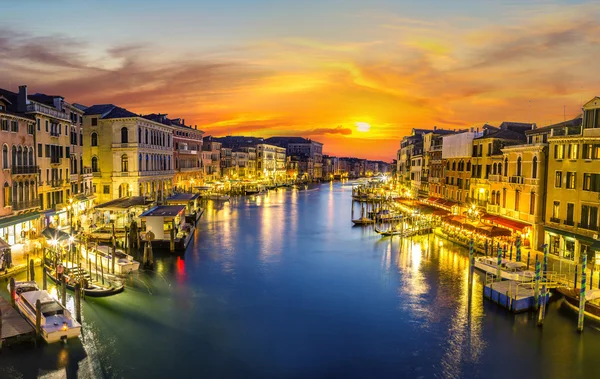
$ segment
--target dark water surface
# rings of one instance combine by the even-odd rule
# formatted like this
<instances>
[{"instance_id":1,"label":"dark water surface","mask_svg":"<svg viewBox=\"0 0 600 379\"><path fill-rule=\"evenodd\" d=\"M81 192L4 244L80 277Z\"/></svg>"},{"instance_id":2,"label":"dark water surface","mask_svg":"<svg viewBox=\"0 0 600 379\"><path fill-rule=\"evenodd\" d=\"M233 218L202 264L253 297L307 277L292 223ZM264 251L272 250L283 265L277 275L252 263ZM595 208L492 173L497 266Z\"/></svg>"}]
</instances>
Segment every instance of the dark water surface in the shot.
<instances>
[{"instance_id":1,"label":"dark water surface","mask_svg":"<svg viewBox=\"0 0 600 379\"><path fill-rule=\"evenodd\" d=\"M124 293L107 299L88 299L84 304L84 337L65 346L58 344L36 348L27 346L5 349L0 355L0 378L59 377L110 377L143 378L158 377L241 378L591 378L600 376L600 330L589 322L583 334L576 333L576 316L557 301L551 303L543 328L538 328L532 314L513 315L482 299L482 279L477 276L469 309L466 251L431 236L402 241L380 237L370 230L350 226L351 187L337 183L321 185L307 191L283 190L222 205L208 203L194 243L184 257L159 256L155 271L133 274ZM1 283L1 294L6 297L6 283Z\"/></svg>"}]
</instances>

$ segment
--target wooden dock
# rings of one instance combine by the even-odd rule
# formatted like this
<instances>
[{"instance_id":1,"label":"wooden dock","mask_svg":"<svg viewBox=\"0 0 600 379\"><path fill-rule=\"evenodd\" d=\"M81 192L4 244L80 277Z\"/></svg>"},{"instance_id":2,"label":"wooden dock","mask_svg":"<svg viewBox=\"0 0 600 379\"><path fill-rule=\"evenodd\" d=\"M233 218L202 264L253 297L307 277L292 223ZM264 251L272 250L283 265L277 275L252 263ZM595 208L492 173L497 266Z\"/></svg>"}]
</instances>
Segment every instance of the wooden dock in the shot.
<instances>
[{"instance_id":1,"label":"wooden dock","mask_svg":"<svg viewBox=\"0 0 600 379\"><path fill-rule=\"evenodd\" d=\"M19 314L16 310L12 308L9 302L0 296L1 322L2 322L1 335L2 345L9 345L13 343L24 341L29 341L33 340L35 334L34 329L24 317Z\"/></svg>"},{"instance_id":2,"label":"wooden dock","mask_svg":"<svg viewBox=\"0 0 600 379\"><path fill-rule=\"evenodd\" d=\"M484 297L515 313L531 310L536 308L535 299L534 282L522 283L514 281L506 280L507 281L491 282L486 283L484 287ZM541 296L541 284L540 286L540 298ZM548 301L549 294L545 300Z\"/></svg>"}]
</instances>

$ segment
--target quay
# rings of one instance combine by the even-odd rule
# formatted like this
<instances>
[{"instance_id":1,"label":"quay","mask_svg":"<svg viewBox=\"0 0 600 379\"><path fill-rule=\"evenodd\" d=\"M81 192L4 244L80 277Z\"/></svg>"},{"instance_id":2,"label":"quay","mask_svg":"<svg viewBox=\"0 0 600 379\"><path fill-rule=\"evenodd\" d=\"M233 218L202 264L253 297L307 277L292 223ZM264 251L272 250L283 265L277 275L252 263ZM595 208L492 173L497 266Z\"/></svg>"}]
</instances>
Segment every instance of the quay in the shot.
<instances>
[{"instance_id":1,"label":"quay","mask_svg":"<svg viewBox=\"0 0 600 379\"><path fill-rule=\"evenodd\" d=\"M13 309L8 301L2 297L0 297L0 317L1 321L0 330L0 347L22 342L33 341L35 336L35 333L33 328L26 319L19 314L15 309Z\"/></svg>"}]
</instances>

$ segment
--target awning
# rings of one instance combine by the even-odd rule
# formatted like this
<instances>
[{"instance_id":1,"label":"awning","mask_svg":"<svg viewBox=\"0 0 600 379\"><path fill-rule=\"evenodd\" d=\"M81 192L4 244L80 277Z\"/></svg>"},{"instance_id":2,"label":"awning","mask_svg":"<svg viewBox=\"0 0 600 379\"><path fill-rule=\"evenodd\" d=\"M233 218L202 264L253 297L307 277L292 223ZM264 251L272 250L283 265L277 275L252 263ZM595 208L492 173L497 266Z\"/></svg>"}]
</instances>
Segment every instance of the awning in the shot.
<instances>
[{"instance_id":1,"label":"awning","mask_svg":"<svg viewBox=\"0 0 600 379\"><path fill-rule=\"evenodd\" d=\"M0 228L6 227L14 225L39 218L40 217L40 213L36 211L36 212L27 213L19 215L0 218Z\"/></svg>"},{"instance_id":2,"label":"awning","mask_svg":"<svg viewBox=\"0 0 600 379\"><path fill-rule=\"evenodd\" d=\"M63 241L68 239L70 235L58 229L52 228L46 228L42 233L42 234L46 239L51 240L55 239L59 241Z\"/></svg>"},{"instance_id":3,"label":"awning","mask_svg":"<svg viewBox=\"0 0 600 379\"><path fill-rule=\"evenodd\" d=\"M526 228L531 226L531 225L499 216L494 216L495 218L491 220L489 220L493 223L498 225L515 231L521 231Z\"/></svg>"},{"instance_id":4,"label":"awning","mask_svg":"<svg viewBox=\"0 0 600 379\"><path fill-rule=\"evenodd\" d=\"M544 229L549 232L578 240L594 246L598 241L589 237L577 234L571 232L553 228L545 226Z\"/></svg>"},{"instance_id":5,"label":"awning","mask_svg":"<svg viewBox=\"0 0 600 379\"><path fill-rule=\"evenodd\" d=\"M4 250L12 248L11 247L6 241L1 238L0 239L0 250Z\"/></svg>"}]
</instances>

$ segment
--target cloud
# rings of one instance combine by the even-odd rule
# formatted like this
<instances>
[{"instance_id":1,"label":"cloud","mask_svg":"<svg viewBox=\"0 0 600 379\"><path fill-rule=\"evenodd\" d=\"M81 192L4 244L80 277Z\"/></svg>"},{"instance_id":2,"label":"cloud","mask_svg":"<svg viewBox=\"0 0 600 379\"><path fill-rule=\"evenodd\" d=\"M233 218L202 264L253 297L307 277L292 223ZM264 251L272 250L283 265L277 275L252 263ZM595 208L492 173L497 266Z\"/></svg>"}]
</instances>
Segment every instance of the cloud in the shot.
<instances>
[{"instance_id":1,"label":"cloud","mask_svg":"<svg viewBox=\"0 0 600 379\"><path fill-rule=\"evenodd\" d=\"M350 135L352 134L352 130L349 128L345 128L341 126L337 126L339 127L331 128L319 128L310 130L305 133L308 133L306 134L311 136L329 134Z\"/></svg>"}]
</instances>

